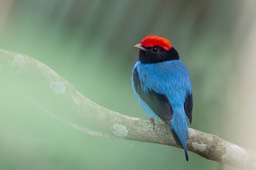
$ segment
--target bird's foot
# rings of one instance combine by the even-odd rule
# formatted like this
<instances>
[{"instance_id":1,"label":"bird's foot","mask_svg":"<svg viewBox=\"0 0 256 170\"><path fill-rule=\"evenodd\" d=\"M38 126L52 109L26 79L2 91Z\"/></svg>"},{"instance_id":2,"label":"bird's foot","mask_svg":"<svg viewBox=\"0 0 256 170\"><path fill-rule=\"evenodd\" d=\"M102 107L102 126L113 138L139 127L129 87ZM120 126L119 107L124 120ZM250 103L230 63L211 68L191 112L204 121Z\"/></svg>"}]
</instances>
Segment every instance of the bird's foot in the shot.
<instances>
[{"instance_id":1,"label":"bird's foot","mask_svg":"<svg viewBox=\"0 0 256 170\"><path fill-rule=\"evenodd\" d=\"M154 130L155 128L155 124L156 126L155 119L152 117L149 119L152 124L153 128Z\"/></svg>"}]
</instances>

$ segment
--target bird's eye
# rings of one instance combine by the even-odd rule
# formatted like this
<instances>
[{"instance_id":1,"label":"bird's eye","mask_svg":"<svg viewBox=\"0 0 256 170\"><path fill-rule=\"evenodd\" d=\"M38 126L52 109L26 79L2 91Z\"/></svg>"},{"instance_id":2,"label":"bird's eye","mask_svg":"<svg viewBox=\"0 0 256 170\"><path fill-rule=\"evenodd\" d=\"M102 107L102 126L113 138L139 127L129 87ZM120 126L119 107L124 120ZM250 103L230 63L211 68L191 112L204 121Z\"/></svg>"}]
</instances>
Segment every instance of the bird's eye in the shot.
<instances>
[{"instance_id":1,"label":"bird's eye","mask_svg":"<svg viewBox=\"0 0 256 170\"><path fill-rule=\"evenodd\" d=\"M154 52L158 52L158 48L157 47L153 47L152 50Z\"/></svg>"}]
</instances>

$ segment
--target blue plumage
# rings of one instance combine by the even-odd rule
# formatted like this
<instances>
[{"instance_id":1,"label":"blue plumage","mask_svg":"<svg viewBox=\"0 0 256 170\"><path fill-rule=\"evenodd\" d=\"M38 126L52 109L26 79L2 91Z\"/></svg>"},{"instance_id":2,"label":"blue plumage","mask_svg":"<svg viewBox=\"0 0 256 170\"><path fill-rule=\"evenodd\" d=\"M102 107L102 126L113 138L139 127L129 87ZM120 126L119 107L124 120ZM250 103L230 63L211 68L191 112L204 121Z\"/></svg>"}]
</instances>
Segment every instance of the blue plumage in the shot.
<instances>
[{"instance_id":1,"label":"blue plumage","mask_svg":"<svg viewBox=\"0 0 256 170\"><path fill-rule=\"evenodd\" d=\"M175 49L173 48L167 52L169 54L165 54L167 51L161 49L159 46L160 52L156 53L156 51L150 51L151 47L147 48L141 47L140 54L140 58L135 65L133 69L132 78L132 86L136 96L139 102L145 111L149 114L151 118L155 118L159 117L163 121L168 124L168 126L173 133L175 138L181 145L185 152L186 160L188 160L187 148L188 132L188 119L191 124L192 118L192 89L188 72L183 62L173 55L178 55ZM155 61L150 60L146 57L150 57ZM158 59L160 55L161 60ZM174 51L170 53L169 51Z\"/></svg>"}]
</instances>

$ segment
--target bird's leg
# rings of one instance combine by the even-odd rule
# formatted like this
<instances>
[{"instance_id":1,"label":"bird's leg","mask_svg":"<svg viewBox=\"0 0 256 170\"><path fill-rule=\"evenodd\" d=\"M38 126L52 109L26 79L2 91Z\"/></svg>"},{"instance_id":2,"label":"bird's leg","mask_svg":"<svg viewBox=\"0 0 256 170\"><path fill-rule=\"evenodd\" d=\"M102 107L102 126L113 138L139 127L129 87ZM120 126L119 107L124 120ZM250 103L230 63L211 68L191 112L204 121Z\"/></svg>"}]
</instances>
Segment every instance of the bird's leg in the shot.
<instances>
[{"instance_id":1,"label":"bird's leg","mask_svg":"<svg viewBox=\"0 0 256 170\"><path fill-rule=\"evenodd\" d=\"M155 124L155 119L152 117L149 119L153 126L153 130L155 128L156 122Z\"/></svg>"}]
</instances>

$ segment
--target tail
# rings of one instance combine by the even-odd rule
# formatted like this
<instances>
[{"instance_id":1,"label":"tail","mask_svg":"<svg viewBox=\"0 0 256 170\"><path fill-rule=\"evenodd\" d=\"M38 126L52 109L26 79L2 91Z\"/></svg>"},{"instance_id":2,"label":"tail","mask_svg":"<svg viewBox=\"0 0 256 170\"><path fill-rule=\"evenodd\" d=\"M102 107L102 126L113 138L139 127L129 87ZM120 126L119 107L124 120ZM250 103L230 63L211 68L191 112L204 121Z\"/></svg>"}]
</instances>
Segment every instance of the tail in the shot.
<instances>
[{"instance_id":1,"label":"tail","mask_svg":"<svg viewBox=\"0 0 256 170\"><path fill-rule=\"evenodd\" d=\"M181 145L184 151L185 155L185 158L187 162L189 159L189 157L187 151L188 132L188 123L186 115L183 112L182 114L178 113L174 113L172 116L172 125L169 125L169 129L170 128L177 143Z\"/></svg>"}]
</instances>

